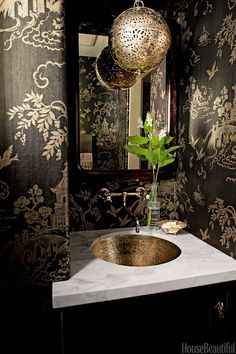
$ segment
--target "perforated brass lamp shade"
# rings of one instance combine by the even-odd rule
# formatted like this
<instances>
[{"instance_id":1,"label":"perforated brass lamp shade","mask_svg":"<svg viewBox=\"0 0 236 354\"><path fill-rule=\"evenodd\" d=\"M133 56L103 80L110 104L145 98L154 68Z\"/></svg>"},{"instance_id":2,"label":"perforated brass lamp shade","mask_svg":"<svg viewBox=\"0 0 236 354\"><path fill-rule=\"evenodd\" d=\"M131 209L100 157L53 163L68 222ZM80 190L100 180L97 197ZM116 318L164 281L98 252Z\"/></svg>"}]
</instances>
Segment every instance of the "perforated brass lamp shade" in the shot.
<instances>
[{"instance_id":1,"label":"perforated brass lamp shade","mask_svg":"<svg viewBox=\"0 0 236 354\"><path fill-rule=\"evenodd\" d=\"M111 54L115 62L122 68L128 71L135 72L146 72L158 66L165 57L171 41L171 36L169 28L165 20L159 13L152 9L142 6L130 8L120 14L113 22L109 38L109 43Z\"/></svg>"},{"instance_id":2,"label":"perforated brass lamp shade","mask_svg":"<svg viewBox=\"0 0 236 354\"><path fill-rule=\"evenodd\" d=\"M112 57L108 46L106 46L99 55L96 60L95 67L97 77L101 84L108 89L123 89L131 87L136 81L138 77L138 73L131 73L119 67Z\"/></svg>"}]
</instances>

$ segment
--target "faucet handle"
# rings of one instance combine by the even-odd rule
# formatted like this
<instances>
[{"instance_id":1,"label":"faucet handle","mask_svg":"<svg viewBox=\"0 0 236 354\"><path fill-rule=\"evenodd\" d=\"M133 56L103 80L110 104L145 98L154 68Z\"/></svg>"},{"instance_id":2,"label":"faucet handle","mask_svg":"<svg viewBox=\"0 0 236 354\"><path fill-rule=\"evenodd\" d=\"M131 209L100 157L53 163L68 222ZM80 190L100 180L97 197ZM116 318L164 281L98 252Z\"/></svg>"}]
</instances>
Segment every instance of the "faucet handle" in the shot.
<instances>
[{"instance_id":1,"label":"faucet handle","mask_svg":"<svg viewBox=\"0 0 236 354\"><path fill-rule=\"evenodd\" d=\"M139 198L144 199L142 200L146 199L148 194L145 188L143 187L138 187L136 190L137 193Z\"/></svg>"},{"instance_id":2,"label":"faucet handle","mask_svg":"<svg viewBox=\"0 0 236 354\"><path fill-rule=\"evenodd\" d=\"M99 197L104 200L106 201L110 201L110 202L112 201L111 196L111 192L106 188L102 188L99 192Z\"/></svg>"}]
</instances>

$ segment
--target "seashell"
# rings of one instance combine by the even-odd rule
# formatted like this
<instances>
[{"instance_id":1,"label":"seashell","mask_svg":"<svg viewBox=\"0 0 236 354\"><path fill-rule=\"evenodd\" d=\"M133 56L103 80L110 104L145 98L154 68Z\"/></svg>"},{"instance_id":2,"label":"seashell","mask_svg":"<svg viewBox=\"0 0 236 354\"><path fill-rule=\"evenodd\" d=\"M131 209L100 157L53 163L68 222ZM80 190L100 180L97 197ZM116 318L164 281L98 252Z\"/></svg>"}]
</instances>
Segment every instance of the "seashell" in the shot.
<instances>
[{"instance_id":1,"label":"seashell","mask_svg":"<svg viewBox=\"0 0 236 354\"><path fill-rule=\"evenodd\" d=\"M160 223L160 225L163 231L169 234L177 234L180 230L185 228L186 226L187 228L187 224L181 221L175 220L164 220L164 221Z\"/></svg>"}]
</instances>

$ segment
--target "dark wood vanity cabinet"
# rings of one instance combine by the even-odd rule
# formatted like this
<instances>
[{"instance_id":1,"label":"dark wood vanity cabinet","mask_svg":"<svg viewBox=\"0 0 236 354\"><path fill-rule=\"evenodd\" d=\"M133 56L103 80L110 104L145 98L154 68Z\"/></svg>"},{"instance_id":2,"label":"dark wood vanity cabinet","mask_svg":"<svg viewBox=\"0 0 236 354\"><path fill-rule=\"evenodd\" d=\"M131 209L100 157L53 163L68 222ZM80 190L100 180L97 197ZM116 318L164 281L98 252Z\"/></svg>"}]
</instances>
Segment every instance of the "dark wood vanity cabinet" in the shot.
<instances>
[{"instance_id":1,"label":"dark wood vanity cabinet","mask_svg":"<svg viewBox=\"0 0 236 354\"><path fill-rule=\"evenodd\" d=\"M86 347L88 351L94 353L98 351L102 353L123 353L128 352L132 353L139 352L141 348L145 348L145 353L173 354L186 352L186 345L201 345L205 343L209 345L219 345L226 343L232 344L236 342L236 281L162 293L158 294L90 304L62 309L64 354L82 353L80 347Z\"/></svg>"}]
</instances>

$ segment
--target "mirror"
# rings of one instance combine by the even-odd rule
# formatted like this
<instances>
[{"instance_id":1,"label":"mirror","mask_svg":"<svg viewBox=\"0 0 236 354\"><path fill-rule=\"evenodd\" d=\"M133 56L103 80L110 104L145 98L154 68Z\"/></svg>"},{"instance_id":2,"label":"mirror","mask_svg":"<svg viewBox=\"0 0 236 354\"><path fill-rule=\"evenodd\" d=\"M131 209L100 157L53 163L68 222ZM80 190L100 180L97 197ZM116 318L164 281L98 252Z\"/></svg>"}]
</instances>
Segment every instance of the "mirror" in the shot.
<instances>
[{"instance_id":1,"label":"mirror","mask_svg":"<svg viewBox=\"0 0 236 354\"><path fill-rule=\"evenodd\" d=\"M104 48L108 45L108 35L85 31L86 33L81 31L78 35L79 47L79 81L77 138L78 136L77 148L78 164L81 171L91 174L102 173L106 174L115 173L126 175L128 170L137 173L142 170L142 175L149 174L146 165L140 162L139 157L127 153L123 148L127 135L140 135L141 131L138 125L138 120L145 118L147 111L151 112L156 119L157 129L166 127L169 135L176 136L176 62L177 31L173 33L171 46L166 57L162 62L160 66L147 73L141 75L132 87L125 89L108 89L98 80L95 69L96 59Z\"/></svg>"}]
</instances>

